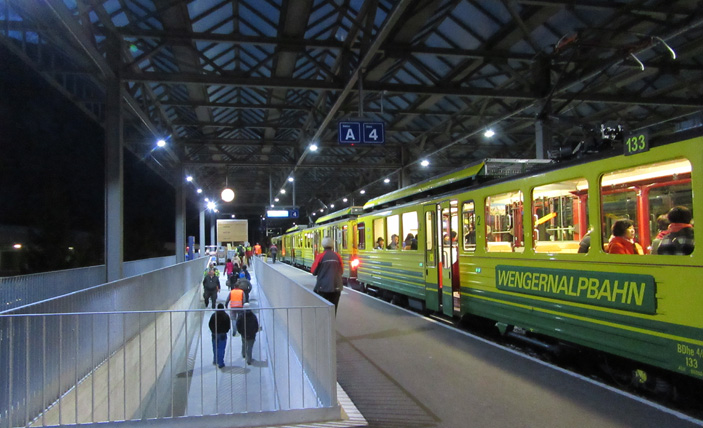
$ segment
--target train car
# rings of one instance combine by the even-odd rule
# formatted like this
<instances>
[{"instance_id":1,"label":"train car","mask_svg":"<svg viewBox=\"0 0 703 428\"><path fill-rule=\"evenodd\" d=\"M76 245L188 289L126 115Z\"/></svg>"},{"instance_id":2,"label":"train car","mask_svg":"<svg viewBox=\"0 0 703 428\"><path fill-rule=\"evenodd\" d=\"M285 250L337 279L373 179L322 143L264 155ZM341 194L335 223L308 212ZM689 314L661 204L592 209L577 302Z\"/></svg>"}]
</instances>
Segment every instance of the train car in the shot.
<instances>
[{"instance_id":1,"label":"train car","mask_svg":"<svg viewBox=\"0 0 703 428\"><path fill-rule=\"evenodd\" d=\"M356 216L364 212L362 207L353 206L329 214L318 219L312 231L314 235L313 242L321 243L322 238L329 236L333 238L335 245L334 250L340 254L342 258L344 266L343 278L344 284L357 281L357 268L359 261L357 255L357 227ZM324 250L318 245L314 253L315 256Z\"/></svg>"},{"instance_id":2,"label":"train car","mask_svg":"<svg viewBox=\"0 0 703 428\"><path fill-rule=\"evenodd\" d=\"M394 295L411 297L410 303L425 300L424 253L418 245L418 241L424 241L426 229L419 227L422 216L422 206L414 203L410 203L362 215L357 218L358 250L359 263L358 268L358 281L368 292L390 298Z\"/></svg>"},{"instance_id":3,"label":"train car","mask_svg":"<svg viewBox=\"0 0 703 428\"><path fill-rule=\"evenodd\" d=\"M304 228L305 227L296 225L286 230L285 234L283 235L272 238L272 243L276 244L278 248L277 260L290 264L294 264L295 253L293 244L294 240L294 233Z\"/></svg>"},{"instance_id":4,"label":"train car","mask_svg":"<svg viewBox=\"0 0 703 428\"><path fill-rule=\"evenodd\" d=\"M644 136L628 141L629 153L599 157L594 160L486 183L476 180L469 186L394 207L389 205L410 196L401 193L379 198L364 207L370 211L357 219L360 264L358 271L359 281L386 294L401 296L421 307L457 319L478 316L493 320L503 333L552 346L576 344L639 362L636 380L643 383L649 374L679 373L703 380L703 294L699 284L703 263L703 252L695 251L688 255L612 254L607 251L613 223L624 218L633 223L636 239L647 254L657 236L656 219L676 206L684 206L694 213L703 211L703 199L695 197L693 189L703 186L703 139L700 135L649 145ZM379 236L387 241L395 231L416 235L418 249L372 249ZM415 186L420 197L428 194L422 186ZM466 175L478 174L474 165Z\"/></svg>"},{"instance_id":5,"label":"train car","mask_svg":"<svg viewBox=\"0 0 703 428\"><path fill-rule=\"evenodd\" d=\"M294 266L302 267L304 262L305 236L307 232L307 226L295 226L289 229L283 238L289 255L285 261Z\"/></svg>"}]
</instances>

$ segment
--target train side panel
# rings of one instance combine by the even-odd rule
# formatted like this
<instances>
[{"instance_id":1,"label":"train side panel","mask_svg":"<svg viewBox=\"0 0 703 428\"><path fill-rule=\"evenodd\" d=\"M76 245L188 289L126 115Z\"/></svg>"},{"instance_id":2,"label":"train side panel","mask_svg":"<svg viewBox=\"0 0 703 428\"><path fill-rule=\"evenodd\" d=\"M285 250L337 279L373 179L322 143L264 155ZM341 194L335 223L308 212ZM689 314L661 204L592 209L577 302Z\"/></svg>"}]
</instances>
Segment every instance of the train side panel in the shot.
<instances>
[{"instance_id":1,"label":"train side panel","mask_svg":"<svg viewBox=\"0 0 703 428\"><path fill-rule=\"evenodd\" d=\"M700 278L703 273L703 251L695 251L689 256L607 254L603 249L608 232L602 222L609 214L602 212L600 178L608 171L656 163L665 159L687 158L691 163L692 189L699 188L703 182L703 164L699 148L703 140L698 138L691 141L654 148L649 152L629 157L622 156L550 173L517 182L503 183L456 196L459 200L470 199L483 203L492 195L518 190L529 196L534 188L547 182L557 182L583 176L588 180L589 217L592 230L591 248L587 254L553 253L539 253L535 251L535 233L525 233L522 252L491 253L486 251L486 228L477 228L477 245L474 253L462 251L460 255L461 313L478 315L544 335L622 356L631 359L703 379L703 312L699 311L703 303L703 290ZM692 204L693 212L703 212L702 200L693 198ZM532 212L525 208L523 223L528 224L533 221Z\"/></svg>"}]
</instances>

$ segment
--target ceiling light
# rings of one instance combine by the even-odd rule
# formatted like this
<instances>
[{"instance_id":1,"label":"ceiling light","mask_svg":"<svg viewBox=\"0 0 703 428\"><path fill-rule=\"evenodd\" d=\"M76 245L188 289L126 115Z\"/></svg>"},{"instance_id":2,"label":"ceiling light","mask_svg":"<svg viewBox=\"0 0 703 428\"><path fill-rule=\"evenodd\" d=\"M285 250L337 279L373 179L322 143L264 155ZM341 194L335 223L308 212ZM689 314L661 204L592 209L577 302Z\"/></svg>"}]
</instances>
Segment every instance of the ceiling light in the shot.
<instances>
[{"instance_id":1,"label":"ceiling light","mask_svg":"<svg viewBox=\"0 0 703 428\"><path fill-rule=\"evenodd\" d=\"M212 211L214 211L216 207L216 204L214 202L210 201L208 201L207 204L207 208ZM206 200L207 202L207 199Z\"/></svg>"},{"instance_id":2,"label":"ceiling light","mask_svg":"<svg viewBox=\"0 0 703 428\"><path fill-rule=\"evenodd\" d=\"M366 191L362 189L360 192L360 194L365 194L366 192Z\"/></svg>"},{"instance_id":3,"label":"ceiling light","mask_svg":"<svg viewBox=\"0 0 703 428\"><path fill-rule=\"evenodd\" d=\"M202 193L202 189L200 188L198 188L197 191L198 194L201 194Z\"/></svg>"},{"instance_id":4,"label":"ceiling light","mask_svg":"<svg viewBox=\"0 0 703 428\"><path fill-rule=\"evenodd\" d=\"M330 204L330 208L334 208L336 206L334 204Z\"/></svg>"},{"instance_id":5,"label":"ceiling light","mask_svg":"<svg viewBox=\"0 0 703 428\"><path fill-rule=\"evenodd\" d=\"M484 135L486 138L490 138L494 136L495 134L495 133L492 129L488 128L484 133Z\"/></svg>"},{"instance_id":6,"label":"ceiling light","mask_svg":"<svg viewBox=\"0 0 703 428\"><path fill-rule=\"evenodd\" d=\"M310 150L313 151L313 152L318 150L318 146L315 144L311 144L309 147Z\"/></svg>"},{"instance_id":7,"label":"ceiling light","mask_svg":"<svg viewBox=\"0 0 703 428\"><path fill-rule=\"evenodd\" d=\"M343 198L343 202L345 202L345 203L349 200L346 198L347 197Z\"/></svg>"},{"instance_id":8,"label":"ceiling light","mask_svg":"<svg viewBox=\"0 0 703 428\"><path fill-rule=\"evenodd\" d=\"M164 147L166 145L166 141L163 139L159 139L157 142L157 146L160 147Z\"/></svg>"},{"instance_id":9,"label":"ceiling light","mask_svg":"<svg viewBox=\"0 0 703 428\"><path fill-rule=\"evenodd\" d=\"M228 188L225 188L221 193L221 197L223 201L227 202L231 202L235 197L235 194L233 190Z\"/></svg>"},{"instance_id":10,"label":"ceiling light","mask_svg":"<svg viewBox=\"0 0 703 428\"><path fill-rule=\"evenodd\" d=\"M279 198L274 198L274 202L279 202Z\"/></svg>"},{"instance_id":11,"label":"ceiling light","mask_svg":"<svg viewBox=\"0 0 703 428\"><path fill-rule=\"evenodd\" d=\"M390 182L390 179L389 178L385 178L384 180L384 184L385 182L386 184Z\"/></svg>"},{"instance_id":12,"label":"ceiling light","mask_svg":"<svg viewBox=\"0 0 703 428\"><path fill-rule=\"evenodd\" d=\"M281 194L285 194L286 192L286 190L285 189L281 189L280 192Z\"/></svg>"},{"instance_id":13,"label":"ceiling light","mask_svg":"<svg viewBox=\"0 0 703 428\"><path fill-rule=\"evenodd\" d=\"M288 177L288 182L293 182L294 180L294 178L292 177Z\"/></svg>"},{"instance_id":14,"label":"ceiling light","mask_svg":"<svg viewBox=\"0 0 703 428\"><path fill-rule=\"evenodd\" d=\"M186 178L186 179L188 182L192 182L193 181L193 177L190 175L189 174Z\"/></svg>"},{"instance_id":15,"label":"ceiling light","mask_svg":"<svg viewBox=\"0 0 703 428\"><path fill-rule=\"evenodd\" d=\"M318 210L322 213L323 211L324 213L324 209L321 208L321 209Z\"/></svg>"},{"instance_id":16,"label":"ceiling light","mask_svg":"<svg viewBox=\"0 0 703 428\"><path fill-rule=\"evenodd\" d=\"M421 162L421 166L426 167L430 164L428 160L422 160Z\"/></svg>"}]
</instances>

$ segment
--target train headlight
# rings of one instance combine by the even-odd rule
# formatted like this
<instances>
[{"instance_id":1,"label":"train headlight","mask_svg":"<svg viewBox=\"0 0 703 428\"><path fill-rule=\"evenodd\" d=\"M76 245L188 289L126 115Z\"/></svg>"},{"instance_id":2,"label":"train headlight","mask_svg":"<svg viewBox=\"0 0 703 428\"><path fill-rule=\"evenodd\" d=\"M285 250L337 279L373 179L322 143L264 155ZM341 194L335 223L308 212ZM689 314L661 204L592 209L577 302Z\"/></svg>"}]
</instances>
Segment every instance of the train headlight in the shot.
<instances>
[{"instance_id":1,"label":"train headlight","mask_svg":"<svg viewBox=\"0 0 703 428\"><path fill-rule=\"evenodd\" d=\"M352 268L356 268L358 267L360 263L359 259L353 259L350 264Z\"/></svg>"}]
</instances>

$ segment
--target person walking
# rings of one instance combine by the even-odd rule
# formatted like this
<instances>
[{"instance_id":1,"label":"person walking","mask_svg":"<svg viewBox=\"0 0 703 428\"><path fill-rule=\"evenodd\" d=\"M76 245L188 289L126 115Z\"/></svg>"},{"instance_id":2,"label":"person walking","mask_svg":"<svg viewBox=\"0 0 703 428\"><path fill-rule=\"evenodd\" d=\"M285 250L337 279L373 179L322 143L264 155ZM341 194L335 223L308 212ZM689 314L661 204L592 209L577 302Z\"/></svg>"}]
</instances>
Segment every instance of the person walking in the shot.
<instances>
[{"instance_id":1,"label":"person walking","mask_svg":"<svg viewBox=\"0 0 703 428\"><path fill-rule=\"evenodd\" d=\"M249 295L252 289L252 285L249 278L246 276L244 271L239 273L239 279L237 280L236 287L241 289L244 293L244 302L247 303L249 302Z\"/></svg>"},{"instance_id":2,"label":"person walking","mask_svg":"<svg viewBox=\"0 0 703 428\"><path fill-rule=\"evenodd\" d=\"M226 312L223 303L218 303L216 312L213 313L209 321L209 328L212 334L213 356L213 365L217 364L219 368L225 367L224 358L227 340L227 334L230 330L231 322L230 318Z\"/></svg>"},{"instance_id":3,"label":"person walking","mask_svg":"<svg viewBox=\"0 0 703 428\"><path fill-rule=\"evenodd\" d=\"M238 311L243 307L245 294L243 290L239 286L239 281L234 286L234 287L229 293L225 303L225 307L231 309L231 318L233 322L237 319L238 315ZM235 331L233 328L232 334L235 335Z\"/></svg>"},{"instance_id":4,"label":"person walking","mask_svg":"<svg viewBox=\"0 0 703 428\"><path fill-rule=\"evenodd\" d=\"M211 268L203 280L203 296L206 309L208 306L209 300L212 300L212 309L215 309L216 305L217 294L220 289L220 285L219 278L215 274L215 270Z\"/></svg>"},{"instance_id":5,"label":"person walking","mask_svg":"<svg viewBox=\"0 0 703 428\"><path fill-rule=\"evenodd\" d=\"M231 259L229 257L226 262L224 271L226 275L225 278L228 279L233 275L233 271L234 265Z\"/></svg>"},{"instance_id":6,"label":"person walking","mask_svg":"<svg viewBox=\"0 0 703 428\"><path fill-rule=\"evenodd\" d=\"M336 314L343 286L342 280L343 266L343 261L340 255L333 250L334 242L331 237L325 237L322 241L322 245L325 251L317 255L311 269L312 274L317 277L316 284L313 291L335 305L335 316Z\"/></svg>"},{"instance_id":7,"label":"person walking","mask_svg":"<svg viewBox=\"0 0 703 428\"><path fill-rule=\"evenodd\" d=\"M276 261L278 250L277 246L274 244L272 244L269 250L272 258L272 263L276 264Z\"/></svg>"},{"instance_id":8,"label":"person walking","mask_svg":"<svg viewBox=\"0 0 703 428\"><path fill-rule=\"evenodd\" d=\"M236 330L240 333L242 340L242 356L245 360L247 365L251 365L253 358L253 348L258 330L259 330L259 325L257 317L250 309L250 303L244 303L244 313L240 316L238 318L236 322Z\"/></svg>"},{"instance_id":9,"label":"person walking","mask_svg":"<svg viewBox=\"0 0 703 428\"><path fill-rule=\"evenodd\" d=\"M251 259L253 256L253 249L252 247L248 242L247 245L245 249L246 263L246 265L251 265Z\"/></svg>"}]
</instances>

